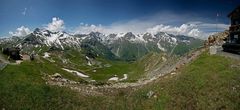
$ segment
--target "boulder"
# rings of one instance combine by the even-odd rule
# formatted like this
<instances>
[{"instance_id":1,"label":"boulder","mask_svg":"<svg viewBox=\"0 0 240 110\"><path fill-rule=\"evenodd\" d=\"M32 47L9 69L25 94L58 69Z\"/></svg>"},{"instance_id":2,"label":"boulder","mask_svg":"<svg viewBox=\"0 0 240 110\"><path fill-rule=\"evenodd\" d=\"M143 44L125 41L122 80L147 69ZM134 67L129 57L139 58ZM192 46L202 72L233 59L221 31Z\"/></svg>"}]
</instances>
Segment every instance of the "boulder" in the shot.
<instances>
[{"instance_id":1,"label":"boulder","mask_svg":"<svg viewBox=\"0 0 240 110\"><path fill-rule=\"evenodd\" d=\"M52 78L62 78L62 76L58 73L56 73L52 75Z\"/></svg>"},{"instance_id":2,"label":"boulder","mask_svg":"<svg viewBox=\"0 0 240 110\"><path fill-rule=\"evenodd\" d=\"M154 95L154 93L151 89L147 94L147 97L150 98Z\"/></svg>"}]
</instances>

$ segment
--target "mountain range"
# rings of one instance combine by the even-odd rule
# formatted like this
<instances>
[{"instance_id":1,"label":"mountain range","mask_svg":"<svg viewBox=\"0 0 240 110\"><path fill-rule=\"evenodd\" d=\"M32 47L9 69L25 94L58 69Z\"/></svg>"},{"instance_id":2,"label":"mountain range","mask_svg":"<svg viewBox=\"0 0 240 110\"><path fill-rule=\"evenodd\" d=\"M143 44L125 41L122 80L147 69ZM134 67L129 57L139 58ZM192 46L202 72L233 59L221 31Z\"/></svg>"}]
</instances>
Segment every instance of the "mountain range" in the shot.
<instances>
[{"instance_id":1,"label":"mountain range","mask_svg":"<svg viewBox=\"0 0 240 110\"><path fill-rule=\"evenodd\" d=\"M156 34L147 33L141 34L135 34L131 32L125 33L110 34L108 35L98 32L92 32L88 34L78 34L72 35L68 33L60 31L56 32L52 32L48 30L36 28L33 32L26 36L18 37L14 36L9 38L1 39L0 44L3 47L9 47L13 46L20 47L24 52L28 53L32 52L38 48L43 47L50 48L47 50L58 50L62 51L70 49L80 51L85 54L89 57L94 58L99 56L104 58L111 59L119 59L129 61L133 61L138 59L142 57L150 52L165 53L169 54L182 55L194 48L198 47L202 44L202 40L191 37L180 35L174 35L163 32L160 32Z\"/></svg>"}]
</instances>

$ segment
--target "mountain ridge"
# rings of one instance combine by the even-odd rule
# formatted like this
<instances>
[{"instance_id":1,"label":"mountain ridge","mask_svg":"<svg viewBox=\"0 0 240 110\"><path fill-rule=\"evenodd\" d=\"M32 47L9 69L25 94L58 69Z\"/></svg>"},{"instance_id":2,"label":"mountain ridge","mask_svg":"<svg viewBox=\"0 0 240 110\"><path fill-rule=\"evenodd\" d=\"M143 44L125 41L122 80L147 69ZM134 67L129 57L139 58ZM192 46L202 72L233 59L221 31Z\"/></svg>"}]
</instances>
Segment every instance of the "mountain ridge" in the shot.
<instances>
[{"instance_id":1,"label":"mountain ridge","mask_svg":"<svg viewBox=\"0 0 240 110\"><path fill-rule=\"evenodd\" d=\"M129 61L136 60L142 57L151 51L156 52L170 53L176 46L183 45L191 45L193 41L202 42L202 40L191 37L180 35L174 35L163 32L160 32L156 34L149 33L147 32L143 34L135 34L131 32L124 33L110 34L107 35L99 32L92 32L88 34L75 34L73 35L66 32L62 31L53 32L45 29L36 28L34 31L26 36L20 37L13 37L0 40L0 44L10 46L10 45L22 48L29 48L26 50L32 50L33 48L45 46L50 47L64 51L66 49L74 49L79 51L83 51L83 53L88 54L93 54L90 56L94 57L101 56L105 58L112 59L116 58Z\"/></svg>"}]
</instances>

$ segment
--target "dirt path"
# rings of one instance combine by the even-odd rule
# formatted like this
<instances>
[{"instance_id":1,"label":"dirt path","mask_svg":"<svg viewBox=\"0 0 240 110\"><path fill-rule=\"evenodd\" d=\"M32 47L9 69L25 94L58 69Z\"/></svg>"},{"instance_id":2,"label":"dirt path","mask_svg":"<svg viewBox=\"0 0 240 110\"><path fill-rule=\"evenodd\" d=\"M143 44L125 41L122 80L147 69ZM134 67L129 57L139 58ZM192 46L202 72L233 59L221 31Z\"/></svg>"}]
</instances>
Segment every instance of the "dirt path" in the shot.
<instances>
[{"instance_id":1,"label":"dirt path","mask_svg":"<svg viewBox=\"0 0 240 110\"><path fill-rule=\"evenodd\" d=\"M72 81L68 82L62 81L62 79L59 80L59 79L47 80L47 83L51 85L54 85L68 87L72 89L73 90L75 90L87 95L99 95L108 94L106 95L112 94L116 94L120 90L124 90L135 89L142 86L150 83L154 81L167 74L169 74L175 72L180 68L181 68L186 64L187 64L196 59L199 55L205 51L206 51L206 48L201 48L181 58L180 59L177 63L164 66L155 71L156 74L155 74L151 77L143 79L141 79L136 82L119 82L111 84L105 84L100 86L96 86L91 84L82 84Z\"/></svg>"},{"instance_id":2,"label":"dirt path","mask_svg":"<svg viewBox=\"0 0 240 110\"><path fill-rule=\"evenodd\" d=\"M7 63L8 65L9 61L5 59L2 55L1 53L0 56L0 63Z\"/></svg>"},{"instance_id":3,"label":"dirt path","mask_svg":"<svg viewBox=\"0 0 240 110\"><path fill-rule=\"evenodd\" d=\"M7 61L0 53L0 70L4 69L7 65L8 63L9 65L9 61Z\"/></svg>"}]
</instances>

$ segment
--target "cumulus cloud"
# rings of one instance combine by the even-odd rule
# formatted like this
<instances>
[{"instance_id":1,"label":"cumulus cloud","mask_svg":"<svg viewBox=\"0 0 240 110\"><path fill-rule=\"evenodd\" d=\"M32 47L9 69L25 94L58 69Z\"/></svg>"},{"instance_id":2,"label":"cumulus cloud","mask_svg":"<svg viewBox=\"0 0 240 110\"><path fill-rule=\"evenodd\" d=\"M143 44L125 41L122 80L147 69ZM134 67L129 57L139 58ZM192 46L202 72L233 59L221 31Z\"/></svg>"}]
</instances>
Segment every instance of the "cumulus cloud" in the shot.
<instances>
[{"instance_id":1,"label":"cumulus cloud","mask_svg":"<svg viewBox=\"0 0 240 110\"><path fill-rule=\"evenodd\" d=\"M61 31L66 28L64 26L64 21L59 18L55 17L53 17L52 20L53 21L46 26L48 27L44 27L47 29L53 32Z\"/></svg>"},{"instance_id":2,"label":"cumulus cloud","mask_svg":"<svg viewBox=\"0 0 240 110\"><path fill-rule=\"evenodd\" d=\"M89 25L87 24L81 23L80 26L75 29L74 34L87 34L91 32L100 32L105 33L105 29L106 31L105 27L102 27L102 25L98 25L98 26L91 24L93 25Z\"/></svg>"},{"instance_id":3,"label":"cumulus cloud","mask_svg":"<svg viewBox=\"0 0 240 110\"><path fill-rule=\"evenodd\" d=\"M127 21L121 21L115 22L109 25L105 25L97 24L99 25L82 23L77 27L73 27L70 31L71 33L76 34L87 34L91 32L100 32L106 34L117 33L121 33L132 32L136 34L140 34L148 32L151 33L155 34L159 32L166 32L172 34L179 35L183 35L190 36L198 38L205 39L211 34L215 33L217 31L223 31L227 29L228 29L229 25L223 24L224 23L215 24L215 21L210 21L203 19L200 17L193 17L189 15L182 15L175 14L168 12L162 12L164 13L159 13L153 16L140 18ZM44 28L49 30L53 32L61 31L65 29L64 22L62 19L56 17L52 17L52 22L44 26ZM18 27L17 32L8 32L12 35L15 35L20 36L24 34L30 33L29 29L23 26L19 28Z\"/></svg>"},{"instance_id":4,"label":"cumulus cloud","mask_svg":"<svg viewBox=\"0 0 240 110\"><path fill-rule=\"evenodd\" d=\"M89 24L91 25L82 23L76 28L75 29L74 34L86 34L90 32L100 32L105 34L120 33L132 32L137 34L146 32L146 29L149 27L153 26L153 25L149 23L149 24L146 22L141 23L140 21L132 21L124 23L120 22L116 22L110 25L104 25L98 24L100 25Z\"/></svg>"},{"instance_id":5,"label":"cumulus cloud","mask_svg":"<svg viewBox=\"0 0 240 110\"><path fill-rule=\"evenodd\" d=\"M162 25L157 25L151 28L149 28L148 27L147 32L154 34L158 33L159 32L166 32L172 34L179 35L183 35L195 37L199 37L202 36L203 32L198 29L196 25L192 24L183 24L179 27L175 27L168 25L164 25L160 24Z\"/></svg>"},{"instance_id":6,"label":"cumulus cloud","mask_svg":"<svg viewBox=\"0 0 240 110\"><path fill-rule=\"evenodd\" d=\"M77 27L73 33L83 33L85 34L90 32L95 31L101 32L105 34L116 33L121 33L132 32L136 34L141 34L147 32L153 33L162 32L166 32L172 34L179 34L184 35L205 39L211 34L215 33L217 31L219 32L228 29L229 25L223 24L224 23L215 24L215 21L207 20L204 18L191 16L186 14L186 15L180 14L182 15L172 13L170 12L162 12L164 13L159 13L153 16L130 20L131 21L121 21L115 22L109 25L96 25L92 24L90 25L82 23ZM216 27L217 25L217 29L216 31Z\"/></svg>"},{"instance_id":7,"label":"cumulus cloud","mask_svg":"<svg viewBox=\"0 0 240 110\"><path fill-rule=\"evenodd\" d=\"M179 26L166 25L162 24L158 24L154 25L150 23L140 23L134 22L136 23L117 24L113 24L109 26L95 25L91 24L91 25L81 23L81 25L75 29L74 34L87 34L91 32L100 32L106 34L117 33L121 33L132 32L136 34L140 34L148 32L149 33L155 34L159 32L166 32L170 34L179 35L184 35L198 38L202 39L206 39L209 35L214 34L216 31L216 24L205 23L199 22L185 23ZM228 25L224 24L217 24L219 26L217 27L218 31L221 31L226 30L228 27Z\"/></svg>"},{"instance_id":8,"label":"cumulus cloud","mask_svg":"<svg viewBox=\"0 0 240 110\"><path fill-rule=\"evenodd\" d=\"M16 32L14 32L10 31L9 34L13 36L25 36L31 33L30 29L26 27L22 26L18 28L17 27Z\"/></svg>"},{"instance_id":9,"label":"cumulus cloud","mask_svg":"<svg viewBox=\"0 0 240 110\"><path fill-rule=\"evenodd\" d=\"M208 37L208 36L217 32L226 30L229 26L230 25L222 24L214 24L210 23L196 22L187 22L189 23L185 23L179 26L163 25L164 24L157 25L151 28L149 28L148 27L147 32L155 34L159 32L165 32L176 35L184 35L198 38L203 39L209 38Z\"/></svg>"}]
</instances>

